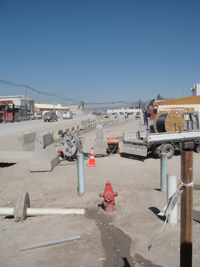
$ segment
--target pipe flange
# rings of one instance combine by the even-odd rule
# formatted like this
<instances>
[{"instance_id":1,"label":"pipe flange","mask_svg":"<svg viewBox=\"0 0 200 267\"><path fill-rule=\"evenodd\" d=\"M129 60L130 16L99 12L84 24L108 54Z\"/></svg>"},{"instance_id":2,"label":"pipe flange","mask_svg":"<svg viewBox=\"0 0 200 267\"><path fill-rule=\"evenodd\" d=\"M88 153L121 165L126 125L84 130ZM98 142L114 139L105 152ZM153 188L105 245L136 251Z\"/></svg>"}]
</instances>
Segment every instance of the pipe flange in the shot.
<instances>
[{"instance_id":1,"label":"pipe flange","mask_svg":"<svg viewBox=\"0 0 200 267\"><path fill-rule=\"evenodd\" d=\"M60 145L60 147L62 151L65 156L65 157L69 158L73 158L77 152L78 150L79 142L77 137L75 133L71 131L67 131L62 134L59 139Z\"/></svg>"},{"instance_id":2,"label":"pipe flange","mask_svg":"<svg viewBox=\"0 0 200 267\"><path fill-rule=\"evenodd\" d=\"M14 216L15 222L24 221L27 217L27 208L31 207L30 206L30 201L29 194L26 192L23 196L19 198L14 209Z\"/></svg>"}]
</instances>

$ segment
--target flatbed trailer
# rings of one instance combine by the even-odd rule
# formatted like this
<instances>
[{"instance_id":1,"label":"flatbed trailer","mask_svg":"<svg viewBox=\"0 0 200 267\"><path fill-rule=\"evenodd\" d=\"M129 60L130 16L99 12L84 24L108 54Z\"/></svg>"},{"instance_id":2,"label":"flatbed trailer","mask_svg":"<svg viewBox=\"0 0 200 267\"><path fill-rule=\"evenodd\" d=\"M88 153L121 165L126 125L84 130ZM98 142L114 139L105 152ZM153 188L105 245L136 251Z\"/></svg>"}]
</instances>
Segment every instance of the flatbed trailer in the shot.
<instances>
[{"instance_id":1,"label":"flatbed trailer","mask_svg":"<svg viewBox=\"0 0 200 267\"><path fill-rule=\"evenodd\" d=\"M122 140L123 142L122 150L119 152L135 155L146 157L150 153L154 152L156 154L160 157L162 153L167 153L169 159L173 157L175 150L188 149L192 149L199 153L200 151L200 130L186 130L188 131L176 132L150 133L147 131L128 132L124 132Z\"/></svg>"}]
</instances>

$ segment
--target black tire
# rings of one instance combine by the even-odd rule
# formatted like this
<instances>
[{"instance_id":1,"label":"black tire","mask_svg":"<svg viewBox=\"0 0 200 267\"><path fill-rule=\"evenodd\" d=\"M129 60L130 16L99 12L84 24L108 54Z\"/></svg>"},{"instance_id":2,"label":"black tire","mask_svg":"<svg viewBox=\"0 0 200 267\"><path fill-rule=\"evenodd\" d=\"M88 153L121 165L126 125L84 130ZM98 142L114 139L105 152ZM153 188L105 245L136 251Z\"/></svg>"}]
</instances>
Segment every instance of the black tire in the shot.
<instances>
[{"instance_id":1,"label":"black tire","mask_svg":"<svg viewBox=\"0 0 200 267\"><path fill-rule=\"evenodd\" d=\"M174 156L174 152L175 150L173 146L174 145L169 144L165 144L161 150L161 153L167 153L168 159L170 159Z\"/></svg>"}]
</instances>

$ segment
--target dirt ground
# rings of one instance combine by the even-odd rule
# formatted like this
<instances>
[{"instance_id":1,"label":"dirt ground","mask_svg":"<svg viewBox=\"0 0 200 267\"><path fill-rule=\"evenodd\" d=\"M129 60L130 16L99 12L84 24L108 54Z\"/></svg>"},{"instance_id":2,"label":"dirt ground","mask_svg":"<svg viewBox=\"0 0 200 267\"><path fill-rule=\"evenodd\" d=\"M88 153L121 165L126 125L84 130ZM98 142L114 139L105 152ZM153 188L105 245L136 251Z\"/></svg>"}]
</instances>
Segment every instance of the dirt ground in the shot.
<instances>
[{"instance_id":1,"label":"dirt ground","mask_svg":"<svg viewBox=\"0 0 200 267\"><path fill-rule=\"evenodd\" d=\"M85 193L80 197L77 192L77 167L76 162L61 162L50 172L42 172L30 173L27 161L9 166L0 166L0 199L1 207L14 207L18 199L27 191L30 196L30 208L83 208L87 211L85 215L68 215L62 216L58 215L29 217L24 222L15 222L13 217L0 216L0 229L1 233L0 252L0 266L11 267L23 266L40 267L52 266L56 267L67 266L90 267L132 266L136 267L141 266L155 267L180 266L180 200L178 204L178 223L174 225L168 223L160 235L154 239L152 249L148 252L148 244L150 240L161 228L164 222L155 214L165 206L167 201L166 192L160 192L160 159L150 156L146 159L134 157L123 157L121 153L94 158L98 167L90 168L85 165L89 161L88 156L95 139L95 129L81 135L86 139L83 148L85 156L84 166L85 178ZM135 120L130 117L129 121L121 121L117 123L103 125L104 138L115 136L122 136L124 131L144 130L143 121ZM116 199L115 212L107 214L102 208L102 199L98 195L104 191L106 181L111 182L114 191L118 192ZM199 192L200 184L200 154L194 153L193 172L195 186L193 191L194 207L200 208L200 196ZM193 266L199 266L200 256L200 224L193 220ZM80 235L80 239L56 245L33 249L20 252L18 248L30 245L72 237ZM0 134L1 139L0 148L3 152L6 147L15 150L18 133ZM180 154L176 154L168 163L168 172L176 174L180 183ZM34 129L38 133L56 124L45 124L45 129ZM63 124L68 122L59 122Z\"/></svg>"}]
</instances>

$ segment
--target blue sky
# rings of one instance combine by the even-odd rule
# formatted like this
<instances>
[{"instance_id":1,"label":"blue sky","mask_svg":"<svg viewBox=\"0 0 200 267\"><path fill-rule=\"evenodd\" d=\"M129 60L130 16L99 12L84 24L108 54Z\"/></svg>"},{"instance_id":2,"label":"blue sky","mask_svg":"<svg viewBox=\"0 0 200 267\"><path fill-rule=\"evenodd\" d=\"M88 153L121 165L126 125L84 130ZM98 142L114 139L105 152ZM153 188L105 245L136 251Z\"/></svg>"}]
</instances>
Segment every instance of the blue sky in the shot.
<instances>
[{"instance_id":1,"label":"blue sky","mask_svg":"<svg viewBox=\"0 0 200 267\"><path fill-rule=\"evenodd\" d=\"M118 0L34 0L0 0L0 79L19 84L27 84L31 87L42 92L53 94L66 98L70 98L77 101L82 100L88 103L123 101L135 102L139 99L144 101L156 98L158 94L166 98L175 98L191 96L190 88L193 84L200 83L200 0ZM11 86L0 83L0 96L24 94L24 87ZM28 95L38 103L53 103L53 98L28 89ZM65 101L56 97L56 104Z\"/></svg>"}]
</instances>

